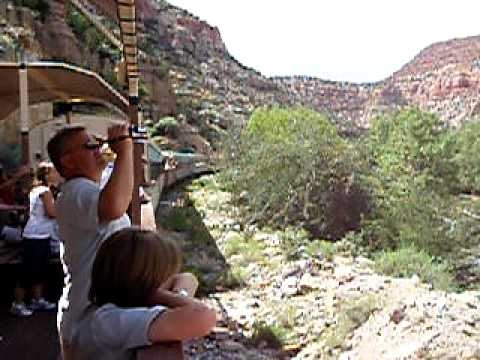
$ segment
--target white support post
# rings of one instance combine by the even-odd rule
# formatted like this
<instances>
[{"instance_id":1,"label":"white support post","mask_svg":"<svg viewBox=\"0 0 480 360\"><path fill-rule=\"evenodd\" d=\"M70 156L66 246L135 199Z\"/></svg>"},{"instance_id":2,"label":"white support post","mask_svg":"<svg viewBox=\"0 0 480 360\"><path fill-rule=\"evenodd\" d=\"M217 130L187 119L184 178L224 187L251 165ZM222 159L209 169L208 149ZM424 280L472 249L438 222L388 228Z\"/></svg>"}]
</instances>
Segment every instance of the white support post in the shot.
<instances>
[{"instance_id":1,"label":"white support post","mask_svg":"<svg viewBox=\"0 0 480 360\"><path fill-rule=\"evenodd\" d=\"M20 119L20 126L22 141L22 164L29 165L30 161L29 136L29 105L28 82L28 72L26 64L22 63L19 69L19 87L20 111L19 115Z\"/></svg>"}]
</instances>

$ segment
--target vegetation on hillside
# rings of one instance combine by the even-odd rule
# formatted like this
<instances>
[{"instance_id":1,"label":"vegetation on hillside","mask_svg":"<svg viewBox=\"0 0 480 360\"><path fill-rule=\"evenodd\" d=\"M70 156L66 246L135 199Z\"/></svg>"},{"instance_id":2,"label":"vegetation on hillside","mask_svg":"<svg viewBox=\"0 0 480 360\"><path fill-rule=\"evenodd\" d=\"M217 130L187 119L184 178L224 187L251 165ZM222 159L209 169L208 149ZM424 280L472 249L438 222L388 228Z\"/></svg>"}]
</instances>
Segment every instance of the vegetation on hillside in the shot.
<instances>
[{"instance_id":1,"label":"vegetation on hillside","mask_svg":"<svg viewBox=\"0 0 480 360\"><path fill-rule=\"evenodd\" d=\"M307 228L314 232L321 232L326 220L326 210L329 200L329 191L339 186L352 187L356 185L355 172L361 162L352 146L338 135L336 129L325 116L304 108L256 110L241 136L235 135L228 143L228 149L225 153L226 168L225 177L238 201L245 203L243 215L246 222L257 222L267 225L281 226L296 225Z\"/></svg>"},{"instance_id":2,"label":"vegetation on hillside","mask_svg":"<svg viewBox=\"0 0 480 360\"><path fill-rule=\"evenodd\" d=\"M325 116L303 108L256 110L247 127L236 132L225 143L223 177L241 210L242 219L246 224L255 223L284 229L288 226L308 230L311 238L337 240L345 237L362 251L377 253L378 268L392 274L410 276L414 273L442 288L451 288L450 265L454 263L460 249L470 248L479 243L477 204L469 198L465 199L464 192L476 193L480 185L478 145L475 140L480 134L480 126L474 122L458 130L447 127L437 116L412 108L375 119L370 131L360 139L346 139L341 137ZM413 263L409 254L417 254Z\"/></svg>"},{"instance_id":3,"label":"vegetation on hillside","mask_svg":"<svg viewBox=\"0 0 480 360\"><path fill-rule=\"evenodd\" d=\"M44 20L49 11L49 4L47 0L14 0L13 2L15 6L21 6L26 7L38 12L42 21Z\"/></svg>"}]
</instances>

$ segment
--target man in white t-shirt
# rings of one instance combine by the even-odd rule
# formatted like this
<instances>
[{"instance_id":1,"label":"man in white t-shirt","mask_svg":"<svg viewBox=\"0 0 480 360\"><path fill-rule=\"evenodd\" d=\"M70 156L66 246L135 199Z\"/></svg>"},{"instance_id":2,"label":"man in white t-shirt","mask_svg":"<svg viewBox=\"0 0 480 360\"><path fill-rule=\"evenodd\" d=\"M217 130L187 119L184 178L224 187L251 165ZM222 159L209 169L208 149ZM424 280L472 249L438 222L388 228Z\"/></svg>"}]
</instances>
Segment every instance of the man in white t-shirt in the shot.
<instances>
[{"instance_id":1,"label":"man in white t-shirt","mask_svg":"<svg viewBox=\"0 0 480 360\"><path fill-rule=\"evenodd\" d=\"M130 202L133 189L133 165L132 140L128 136L128 128L126 124L112 126L107 132L111 150L117 154L110 178L102 190L99 185L102 173L106 164L101 152L101 144L83 127L70 127L60 130L48 143L49 155L57 170L66 180L56 201L57 219L62 242L61 256L65 272L65 285L58 309L58 324L64 359L71 359L70 348L72 333L76 323L89 304L88 299L91 269L97 251L102 241L111 234L130 225L130 218L125 214Z\"/></svg>"}]
</instances>

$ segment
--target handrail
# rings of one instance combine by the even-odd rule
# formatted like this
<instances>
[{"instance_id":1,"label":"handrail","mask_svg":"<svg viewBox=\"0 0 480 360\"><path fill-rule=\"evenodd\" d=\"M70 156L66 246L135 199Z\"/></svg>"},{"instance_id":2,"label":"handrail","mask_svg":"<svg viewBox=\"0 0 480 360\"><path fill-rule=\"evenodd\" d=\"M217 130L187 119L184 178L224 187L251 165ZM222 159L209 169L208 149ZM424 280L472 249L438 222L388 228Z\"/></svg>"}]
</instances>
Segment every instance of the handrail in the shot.
<instances>
[{"instance_id":1,"label":"handrail","mask_svg":"<svg viewBox=\"0 0 480 360\"><path fill-rule=\"evenodd\" d=\"M136 360L184 360L183 347L182 342L171 342L173 343L158 344L148 347L141 348L137 350Z\"/></svg>"}]
</instances>

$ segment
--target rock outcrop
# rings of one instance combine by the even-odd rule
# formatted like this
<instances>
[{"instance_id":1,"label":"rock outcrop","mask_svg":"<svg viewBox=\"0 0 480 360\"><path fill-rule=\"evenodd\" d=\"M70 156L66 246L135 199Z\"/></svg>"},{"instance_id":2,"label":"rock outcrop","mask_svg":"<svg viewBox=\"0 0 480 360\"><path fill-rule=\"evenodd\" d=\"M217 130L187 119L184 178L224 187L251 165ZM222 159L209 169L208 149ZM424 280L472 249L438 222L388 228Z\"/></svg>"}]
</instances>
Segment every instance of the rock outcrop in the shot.
<instances>
[{"instance_id":1,"label":"rock outcrop","mask_svg":"<svg viewBox=\"0 0 480 360\"><path fill-rule=\"evenodd\" d=\"M410 62L382 82L361 84L329 81L307 76L275 77L269 78L237 61L229 52L221 37L220 30L186 11L159 0L143 0L138 2L138 16L139 46L145 56L141 56L142 81L146 90L143 105L145 116L155 122L164 116L175 116L189 133L196 132L208 141L214 144L219 132L230 127L233 123L245 122L255 108L266 106L281 106L302 105L326 113L342 132L354 134L370 126L372 117L408 106L416 106L436 113L454 127L478 115L480 108L478 101L480 77L480 36L452 40L432 45L423 50ZM51 0L49 14L45 23L37 19L34 28L34 39L40 46L37 58L50 59L61 59L84 66L101 73L108 79L114 74L118 53L107 48L100 51L86 50L68 24L65 15L65 0ZM97 0L85 0L91 9L98 12L97 16L118 35L111 20L105 17L104 3ZM10 51L6 45L4 52Z\"/></svg>"},{"instance_id":2,"label":"rock outcrop","mask_svg":"<svg viewBox=\"0 0 480 360\"><path fill-rule=\"evenodd\" d=\"M46 22L50 26L45 26L45 23L37 21L36 24L35 34L42 46L44 57L50 59L63 60L78 64L81 63L81 51L73 33L71 28L66 24L67 6L66 1L60 0L51 0L49 3L49 11Z\"/></svg>"}]
</instances>

